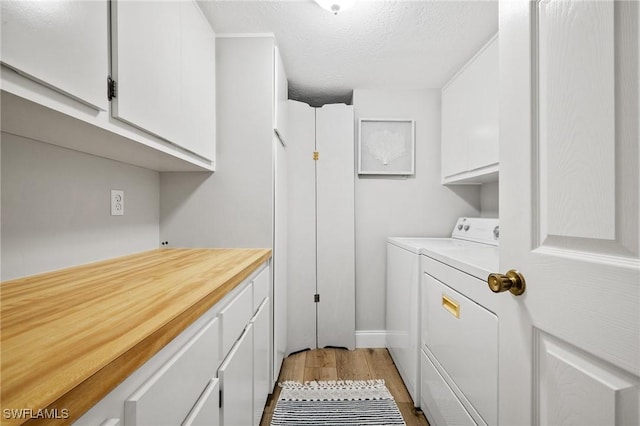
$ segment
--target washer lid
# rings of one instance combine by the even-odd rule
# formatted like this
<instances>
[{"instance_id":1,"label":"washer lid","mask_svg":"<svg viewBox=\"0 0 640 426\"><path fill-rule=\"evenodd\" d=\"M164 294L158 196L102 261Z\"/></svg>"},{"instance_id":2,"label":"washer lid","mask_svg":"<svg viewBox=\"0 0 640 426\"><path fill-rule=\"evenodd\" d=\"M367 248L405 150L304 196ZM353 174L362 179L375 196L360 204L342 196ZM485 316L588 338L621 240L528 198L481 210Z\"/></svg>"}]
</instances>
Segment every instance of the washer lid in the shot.
<instances>
[{"instance_id":1,"label":"washer lid","mask_svg":"<svg viewBox=\"0 0 640 426\"><path fill-rule=\"evenodd\" d=\"M431 246L449 246L452 240L451 238L446 238L414 237L388 237L387 242L402 248L416 254L420 254L420 250L426 245Z\"/></svg>"}]
</instances>

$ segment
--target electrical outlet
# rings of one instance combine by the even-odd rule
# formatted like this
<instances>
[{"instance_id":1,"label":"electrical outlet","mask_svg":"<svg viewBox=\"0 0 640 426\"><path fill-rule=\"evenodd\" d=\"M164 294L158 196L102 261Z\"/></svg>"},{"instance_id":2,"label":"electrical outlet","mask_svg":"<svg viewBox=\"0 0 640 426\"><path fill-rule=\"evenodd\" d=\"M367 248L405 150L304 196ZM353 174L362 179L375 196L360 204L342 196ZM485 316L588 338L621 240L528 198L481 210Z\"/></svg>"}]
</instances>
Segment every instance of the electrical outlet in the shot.
<instances>
[{"instance_id":1,"label":"electrical outlet","mask_svg":"<svg viewBox=\"0 0 640 426\"><path fill-rule=\"evenodd\" d=\"M124 215L124 190L111 190L111 216L117 216Z\"/></svg>"}]
</instances>

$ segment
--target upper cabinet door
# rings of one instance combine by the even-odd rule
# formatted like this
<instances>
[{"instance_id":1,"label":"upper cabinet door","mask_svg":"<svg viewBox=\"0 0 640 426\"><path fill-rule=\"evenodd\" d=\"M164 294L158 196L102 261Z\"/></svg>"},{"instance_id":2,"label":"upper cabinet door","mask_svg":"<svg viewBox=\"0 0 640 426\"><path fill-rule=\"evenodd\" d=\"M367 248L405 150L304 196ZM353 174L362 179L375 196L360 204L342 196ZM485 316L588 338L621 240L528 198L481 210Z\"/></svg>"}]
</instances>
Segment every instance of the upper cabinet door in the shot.
<instances>
[{"instance_id":1,"label":"upper cabinet door","mask_svg":"<svg viewBox=\"0 0 640 426\"><path fill-rule=\"evenodd\" d=\"M215 101L215 34L198 6L192 1L182 1L181 6L181 19L182 23L181 40L181 88L180 86L182 130L181 146L210 160L215 160L215 140L216 124Z\"/></svg>"},{"instance_id":2,"label":"upper cabinet door","mask_svg":"<svg viewBox=\"0 0 640 426\"><path fill-rule=\"evenodd\" d=\"M443 179L468 170L467 164L465 128L462 124L468 114L466 110L467 104L465 101L466 96L464 88L459 85L451 84L442 91L442 134L441 159L442 175Z\"/></svg>"},{"instance_id":3,"label":"upper cabinet door","mask_svg":"<svg viewBox=\"0 0 640 426\"><path fill-rule=\"evenodd\" d=\"M488 180L496 180L488 175L496 176L499 159L498 118L498 40L497 35L479 51L452 79L442 90L442 183L478 183Z\"/></svg>"},{"instance_id":4,"label":"upper cabinet door","mask_svg":"<svg viewBox=\"0 0 640 426\"><path fill-rule=\"evenodd\" d=\"M178 143L179 139L180 97L180 49L181 3L174 1L112 1L112 77L117 83L117 96L112 103L112 112L113 116L171 142Z\"/></svg>"},{"instance_id":5,"label":"upper cabinet door","mask_svg":"<svg viewBox=\"0 0 640 426\"><path fill-rule=\"evenodd\" d=\"M215 153L215 34L193 0L175 1L112 1L112 76L117 84L117 96L113 99L112 116L164 139L204 158L213 160Z\"/></svg>"},{"instance_id":6,"label":"upper cabinet door","mask_svg":"<svg viewBox=\"0 0 640 426\"><path fill-rule=\"evenodd\" d=\"M107 0L82 1L64 0L42 1L5 0L1 2L2 14L2 45L1 60L3 64L30 78L89 106L97 110L108 110L108 101L106 95L106 78L108 74L108 30L107 26L108 10Z\"/></svg>"},{"instance_id":7,"label":"upper cabinet door","mask_svg":"<svg viewBox=\"0 0 640 426\"><path fill-rule=\"evenodd\" d=\"M499 138L498 134L499 112L499 88L498 83L499 63L498 40L496 37L468 68L469 82L467 101L469 109L467 119L468 119L467 136L468 143L467 150L467 166L470 171L499 163Z\"/></svg>"}]
</instances>

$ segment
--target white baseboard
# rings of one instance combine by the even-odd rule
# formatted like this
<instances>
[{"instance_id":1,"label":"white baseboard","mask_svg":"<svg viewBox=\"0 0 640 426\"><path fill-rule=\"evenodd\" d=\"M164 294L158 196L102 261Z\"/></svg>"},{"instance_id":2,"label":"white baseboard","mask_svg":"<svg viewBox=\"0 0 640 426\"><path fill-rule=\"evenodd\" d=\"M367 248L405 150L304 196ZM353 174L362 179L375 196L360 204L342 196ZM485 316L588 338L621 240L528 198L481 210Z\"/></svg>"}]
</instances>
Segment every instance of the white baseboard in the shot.
<instances>
[{"instance_id":1,"label":"white baseboard","mask_svg":"<svg viewBox=\"0 0 640 426\"><path fill-rule=\"evenodd\" d=\"M357 331L357 329L355 333L356 341L356 348L383 348L387 347L386 330L365 330Z\"/></svg>"}]
</instances>

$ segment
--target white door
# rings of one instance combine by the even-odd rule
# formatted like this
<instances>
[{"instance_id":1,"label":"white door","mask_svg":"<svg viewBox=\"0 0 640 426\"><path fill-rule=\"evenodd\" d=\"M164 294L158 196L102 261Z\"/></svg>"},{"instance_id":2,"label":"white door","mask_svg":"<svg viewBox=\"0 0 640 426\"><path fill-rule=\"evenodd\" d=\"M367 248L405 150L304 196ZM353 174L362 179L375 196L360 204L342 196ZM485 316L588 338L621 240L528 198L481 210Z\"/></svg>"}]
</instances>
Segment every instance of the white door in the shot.
<instances>
[{"instance_id":1,"label":"white door","mask_svg":"<svg viewBox=\"0 0 640 426\"><path fill-rule=\"evenodd\" d=\"M181 97L180 90L181 68L180 58L181 52L180 38L181 26L181 2L169 1L142 2L134 1L112 1L112 10L112 76L117 82L117 95L112 102L112 116L174 143L180 141L180 107Z\"/></svg>"},{"instance_id":2,"label":"white door","mask_svg":"<svg viewBox=\"0 0 640 426\"><path fill-rule=\"evenodd\" d=\"M281 366L287 351L287 337L288 297L287 292L288 272L287 267L289 250L287 245L288 223L288 196L287 185L288 165L286 148L275 135L273 139L274 159L274 236L273 265L273 375L273 382L277 381Z\"/></svg>"},{"instance_id":3,"label":"white door","mask_svg":"<svg viewBox=\"0 0 640 426\"><path fill-rule=\"evenodd\" d=\"M316 225L317 257L317 291L321 299L317 305L317 347L335 346L355 349L355 236L354 167L354 122L353 107L340 104L322 106L316 109L316 149L319 153L319 158L316 162Z\"/></svg>"},{"instance_id":4,"label":"white door","mask_svg":"<svg viewBox=\"0 0 640 426\"><path fill-rule=\"evenodd\" d=\"M315 192L315 163L312 158L315 147L315 110L305 103L289 100L288 105L287 149L288 163L288 184L287 188L289 201L288 226L288 284L289 318L287 322L288 330L288 353L316 347L316 308L313 297L316 291Z\"/></svg>"},{"instance_id":5,"label":"white door","mask_svg":"<svg viewBox=\"0 0 640 426\"><path fill-rule=\"evenodd\" d=\"M354 201L354 165L353 108L345 105L327 105L317 109L296 101L289 101L288 108L287 148L289 181L288 190L289 209L288 222L288 294L289 298L288 335L288 351L293 352L314 347L338 346L352 349L355 345ZM319 303L314 303L314 294L319 294ZM319 153L318 160L314 162L314 151Z\"/></svg>"},{"instance_id":6,"label":"white door","mask_svg":"<svg viewBox=\"0 0 640 426\"><path fill-rule=\"evenodd\" d=\"M253 325L250 322L221 365L218 371L218 377L220 381L221 399L221 424L227 426L244 426L251 425L253 420Z\"/></svg>"},{"instance_id":7,"label":"white door","mask_svg":"<svg viewBox=\"0 0 640 426\"><path fill-rule=\"evenodd\" d=\"M182 147L211 160L215 160L216 118L215 104L216 100L215 89L216 82L215 71L215 34L209 23L196 3L192 1L180 1L181 18L180 69L180 138L178 142Z\"/></svg>"},{"instance_id":8,"label":"white door","mask_svg":"<svg viewBox=\"0 0 640 426\"><path fill-rule=\"evenodd\" d=\"M501 220L500 271L517 268L526 278L526 291L521 297L506 293L494 295L502 299L499 317L499 423L503 425L529 424L632 425L640 424L640 384L639 151L639 2L560 0L536 1L500 1L500 80L501 84L500 123L500 211Z\"/></svg>"}]
</instances>

